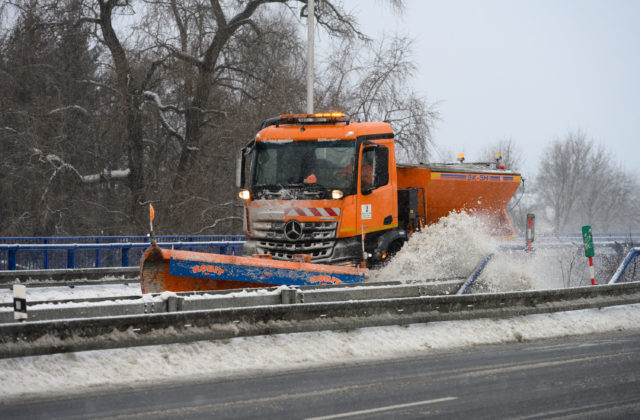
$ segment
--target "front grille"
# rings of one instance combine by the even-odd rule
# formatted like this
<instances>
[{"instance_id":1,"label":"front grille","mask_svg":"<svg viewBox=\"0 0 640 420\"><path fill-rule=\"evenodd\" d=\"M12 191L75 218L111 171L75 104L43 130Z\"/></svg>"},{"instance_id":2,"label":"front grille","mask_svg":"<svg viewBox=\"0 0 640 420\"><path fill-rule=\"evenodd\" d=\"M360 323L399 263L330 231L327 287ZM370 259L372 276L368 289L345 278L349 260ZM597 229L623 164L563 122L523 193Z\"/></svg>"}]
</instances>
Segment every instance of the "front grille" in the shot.
<instances>
[{"instance_id":1,"label":"front grille","mask_svg":"<svg viewBox=\"0 0 640 420\"><path fill-rule=\"evenodd\" d=\"M252 227L252 238L256 241L257 249L257 253L270 253L274 258L282 260L292 260L294 254L309 254L313 262L329 258L332 253L336 234L337 222L301 222L302 228L302 234L299 240L293 241L288 240L285 236L284 231L285 222L255 222Z\"/></svg>"}]
</instances>

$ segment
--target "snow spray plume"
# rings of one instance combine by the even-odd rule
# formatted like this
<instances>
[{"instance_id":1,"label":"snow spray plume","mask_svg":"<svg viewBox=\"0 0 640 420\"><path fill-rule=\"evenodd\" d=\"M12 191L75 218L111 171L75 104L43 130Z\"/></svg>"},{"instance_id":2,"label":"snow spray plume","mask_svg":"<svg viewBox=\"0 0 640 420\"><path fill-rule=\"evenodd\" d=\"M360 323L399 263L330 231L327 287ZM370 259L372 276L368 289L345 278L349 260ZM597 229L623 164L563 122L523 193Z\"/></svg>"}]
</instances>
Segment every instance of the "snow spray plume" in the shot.
<instances>
[{"instance_id":1,"label":"snow spray plume","mask_svg":"<svg viewBox=\"0 0 640 420\"><path fill-rule=\"evenodd\" d=\"M442 218L436 223L425 228L421 231L414 234L392 261L380 270L372 273L372 282L391 281L440 280L454 278L466 278L486 255L497 251L497 241L489 235L491 223L487 223L480 217L474 217L465 212L452 212L449 216Z\"/></svg>"}]
</instances>

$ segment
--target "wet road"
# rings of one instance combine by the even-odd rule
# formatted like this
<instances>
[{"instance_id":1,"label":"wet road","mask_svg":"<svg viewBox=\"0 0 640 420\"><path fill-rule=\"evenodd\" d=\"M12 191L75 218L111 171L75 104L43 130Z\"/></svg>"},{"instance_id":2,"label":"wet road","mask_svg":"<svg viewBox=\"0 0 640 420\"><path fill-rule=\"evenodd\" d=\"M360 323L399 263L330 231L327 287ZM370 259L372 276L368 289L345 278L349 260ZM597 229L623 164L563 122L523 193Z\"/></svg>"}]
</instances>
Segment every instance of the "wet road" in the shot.
<instances>
[{"instance_id":1,"label":"wet road","mask_svg":"<svg viewBox=\"0 0 640 420\"><path fill-rule=\"evenodd\" d=\"M465 418L484 419L507 418L521 419L556 418L640 418L640 333L613 334L494 346L486 346L391 361L299 371L276 375L174 385L45 400L30 401L23 404L0 405L0 418L116 418L120 419L231 418L361 419L382 418Z\"/></svg>"}]
</instances>

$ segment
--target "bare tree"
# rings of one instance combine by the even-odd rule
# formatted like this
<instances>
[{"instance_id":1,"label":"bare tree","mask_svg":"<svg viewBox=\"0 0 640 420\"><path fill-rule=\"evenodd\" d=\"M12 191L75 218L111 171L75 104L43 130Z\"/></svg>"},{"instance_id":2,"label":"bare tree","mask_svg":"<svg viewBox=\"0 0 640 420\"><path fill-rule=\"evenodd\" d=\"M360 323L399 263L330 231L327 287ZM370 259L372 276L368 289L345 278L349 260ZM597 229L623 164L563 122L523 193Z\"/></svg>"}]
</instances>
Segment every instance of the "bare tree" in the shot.
<instances>
[{"instance_id":1,"label":"bare tree","mask_svg":"<svg viewBox=\"0 0 640 420\"><path fill-rule=\"evenodd\" d=\"M523 161L522 152L512 138L503 138L492 143L485 147L480 153L480 160L483 161L490 162L494 160L496 153L500 153L502 161L506 169L517 171L520 171Z\"/></svg>"},{"instance_id":2,"label":"bare tree","mask_svg":"<svg viewBox=\"0 0 640 420\"><path fill-rule=\"evenodd\" d=\"M329 77L322 81L322 89L318 96L325 107L346 109L352 118L364 120L382 120L391 123L394 128L396 141L398 146L398 159L402 161L425 162L429 160L431 147L433 146L432 129L439 116L435 106L430 104L409 87L408 83L416 69L411 59L411 41L401 37L382 41L372 49L367 47L367 43L356 39L348 40L337 49L338 53L327 63ZM353 54L353 51L364 51L363 55Z\"/></svg>"},{"instance_id":3,"label":"bare tree","mask_svg":"<svg viewBox=\"0 0 640 420\"><path fill-rule=\"evenodd\" d=\"M133 222L144 227L144 218L142 211L147 201L146 196L145 171L144 118L142 105L145 100L144 93L158 66L162 61L162 57L148 60L145 66L135 66L143 60L134 61L135 54L128 52L117 33L114 24L114 19L118 13L132 13L132 1L108 0L97 0L96 4L87 0L86 7L86 15L79 19L78 24L89 23L96 25L99 29L99 39L108 49L112 61L114 78L112 88L117 97L117 109L124 123L127 163L126 173L131 196L130 197L128 213L131 217Z\"/></svg>"},{"instance_id":4,"label":"bare tree","mask_svg":"<svg viewBox=\"0 0 640 420\"><path fill-rule=\"evenodd\" d=\"M635 177L616 166L611 155L601 146L597 146L592 140L588 140L582 131L569 133L563 140L556 140L545 150L536 182L536 193L542 207L548 213L551 225L555 232L578 231L582 225L590 225L597 231L608 231L612 229L638 229L638 224L630 214L638 212L631 210L637 202L637 181Z\"/></svg>"},{"instance_id":5,"label":"bare tree","mask_svg":"<svg viewBox=\"0 0 640 420\"><path fill-rule=\"evenodd\" d=\"M25 234L140 233L146 228L146 202L153 201L160 210L157 226L165 232L231 232L239 214L232 179L235 151L256 133L260 120L284 112L301 112L304 108L304 41L299 30L306 0L189 0L185 1L81 0L15 0L0 7L0 15L14 5L20 18L0 34L0 95L5 106L0 109L0 147L4 179L0 210L0 231ZM319 79L317 87L331 86L323 104L339 104L358 118L387 119L395 126L399 143L417 159L424 160L433 110L417 95L405 89L399 72L413 70L403 41L373 49L370 56L353 54L355 67L344 66L345 84ZM372 44L361 43L367 38L355 27L355 18L344 11L340 2L323 1L315 11L319 26L338 39L353 39L360 43L357 52L366 53ZM389 105L384 107L382 97L387 96Z\"/></svg>"},{"instance_id":6,"label":"bare tree","mask_svg":"<svg viewBox=\"0 0 640 420\"><path fill-rule=\"evenodd\" d=\"M87 215L74 220L68 216L73 212L87 209L75 202L83 195L77 168L62 162L73 161L81 171L93 161L89 154L94 148L89 139L94 123L90 111L96 99L92 88L80 82L96 72L95 52L89 44L89 34L71 24L79 14L78 5L71 1L51 4L34 1L14 2L14 26L3 36L0 51L0 90L3 106L0 112L0 135L3 160L3 180L1 196L7 199L7 205L0 206L8 214L0 219L0 228L6 232L61 233L70 232L88 219Z\"/></svg>"}]
</instances>

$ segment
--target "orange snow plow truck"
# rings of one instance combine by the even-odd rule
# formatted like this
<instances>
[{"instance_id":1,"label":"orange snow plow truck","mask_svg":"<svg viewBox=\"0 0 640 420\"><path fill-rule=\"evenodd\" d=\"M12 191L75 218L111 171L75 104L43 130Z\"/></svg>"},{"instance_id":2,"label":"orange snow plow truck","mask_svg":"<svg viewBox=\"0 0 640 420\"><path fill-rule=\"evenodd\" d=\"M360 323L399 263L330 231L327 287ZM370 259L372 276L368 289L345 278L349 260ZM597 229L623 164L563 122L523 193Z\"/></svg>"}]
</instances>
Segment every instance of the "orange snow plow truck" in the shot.
<instances>
[{"instance_id":1,"label":"orange snow plow truck","mask_svg":"<svg viewBox=\"0 0 640 420\"><path fill-rule=\"evenodd\" d=\"M256 137L239 152L236 177L240 198L244 199L244 232L248 239L243 248L243 256L231 256L160 248L155 244L145 251L141 263L141 286L143 293L155 292L224 289L286 285L307 285L357 283L364 281L367 275L366 266L374 266L384 261L400 249L413 232L458 209L481 214L491 219L498 235L514 235L505 208L521 182L521 175L500 168L499 162L478 164L438 164L396 165L394 135L391 125L381 122L351 122L341 113L283 115L265 121Z\"/></svg>"},{"instance_id":2,"label":"orange snow plow truck","mask_svg":"<svg viewBox=\"0 0 640 420\"><path fill-rule=\"evenodd\" d=\"M237 185L241 189L239 196L245 201L244 232L249 239L244 246L244 255L267 254L278 260L292 260L296 254L308 254L312 263L348 265L376 265L398 251L413 232L454 211L464 210L473 213L481 213L492 220L496 234L509 236L515 233L504 209L521 182L520 174L501 169L500 161L485 163L430 164L408 165L396 164L394 134L390 124L382 122L351 122L341 113L284 115L264 121L260 133L238 154Z\"/></svg>"}]
</instances>

